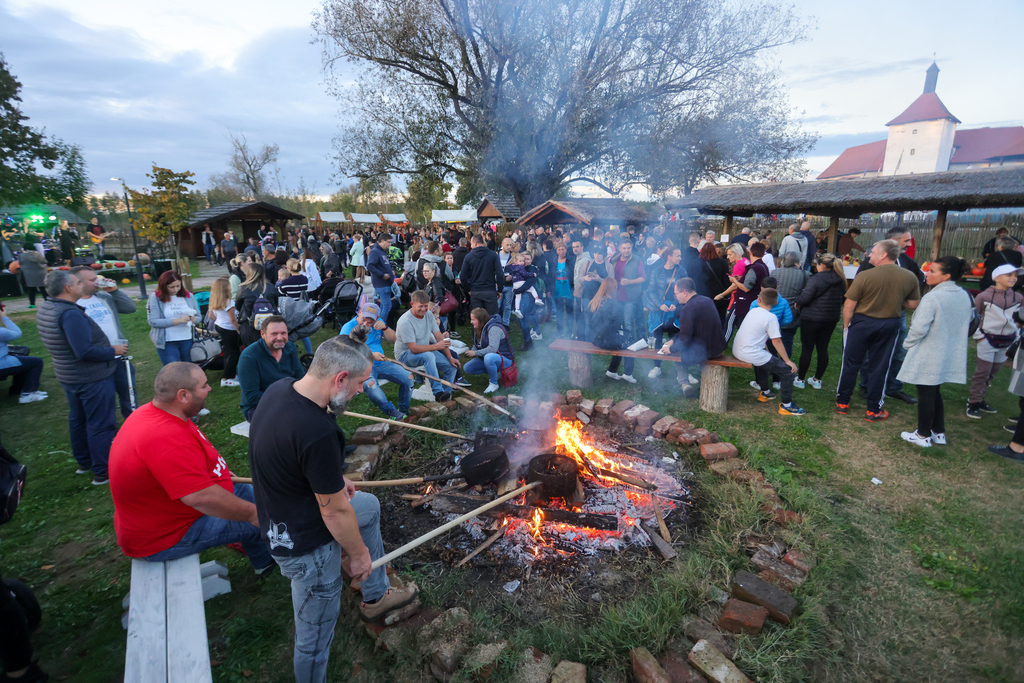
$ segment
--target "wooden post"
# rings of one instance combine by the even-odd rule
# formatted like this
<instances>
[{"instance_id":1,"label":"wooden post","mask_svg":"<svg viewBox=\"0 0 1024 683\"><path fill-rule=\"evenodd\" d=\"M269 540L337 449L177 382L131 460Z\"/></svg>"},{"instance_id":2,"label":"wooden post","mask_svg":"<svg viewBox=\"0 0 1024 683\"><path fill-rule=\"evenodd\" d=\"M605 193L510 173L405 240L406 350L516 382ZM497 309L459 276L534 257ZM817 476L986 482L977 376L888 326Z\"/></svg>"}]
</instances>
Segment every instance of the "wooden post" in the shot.
<instances>
[{"instance_id":1,"label":"wooden post","mask_svg":"<svg viewBox=\"0 0 1024 683\"><path fill-rule=\"evenodd\" d=\"M934 228L933 237L930 260L933 261L939 257L944 232L946 224L947 213L947 209L942 209L937 212Z\"/></svg>"},{"instance_id":2,"label":"wooden post","mask_svg":"<svg viewBox=\"0 0 1024 683\"><path fill-rule=\"evenodd\" d=\"M731 243L733 236L733 215L727 214L725 217L725 224L723 233L729 236Z\"/></svg>"},{"instance_id":3,"label":"wooden post","mask_svg":"<svg viewBox=\"0 0 1024 683\"><path fill-rule=\"evenodd\" d=\"M591 388L593 384L590 355L584 353L568 353L568 364L570 375L570 381L573 386L582 389L587 388Z\"/></svg>"},{"instance_id":4,"label":"wooden post","mask_svg":"<svg viewBox=\"0 0 1024 683\"><path fill-rule=\"evenodd\" d=\"M828 239L828 249L829 253L835 254L837 246L837 238L839 223L839 216L832 216L829 218Z\"/></svg>"},{"instance_id":5,"label":"wooden post","mask_svg":"<svg viewBox=\"0 0 1024 683\"><path fill-rule=\"evenodd\" d=\"M702 411L723 414L727 412L728 387L728 369L722 366L714 365L703 365L701 373L699 407Z\"/></svg>"}]
</instances>

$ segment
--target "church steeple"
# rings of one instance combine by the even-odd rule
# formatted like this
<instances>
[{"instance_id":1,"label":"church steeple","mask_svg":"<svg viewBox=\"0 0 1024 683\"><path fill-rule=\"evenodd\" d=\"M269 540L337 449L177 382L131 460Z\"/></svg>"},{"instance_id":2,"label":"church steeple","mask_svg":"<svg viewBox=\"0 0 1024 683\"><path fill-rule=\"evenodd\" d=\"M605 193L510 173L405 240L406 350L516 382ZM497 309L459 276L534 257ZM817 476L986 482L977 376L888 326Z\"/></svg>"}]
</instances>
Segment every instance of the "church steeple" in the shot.
<instances>
[{"instance_id":1,"label":"church steeple","mask_svg":"<svg viewBox=\"0 0 1024 683\"><path fill-rule=\"evenodd\" d=\"M924 93L934 93L936 89L937 79L939 71L937 64L933 61L932 65L926 70L926 79L924 89Z\"/></svg>"}]
</instances>

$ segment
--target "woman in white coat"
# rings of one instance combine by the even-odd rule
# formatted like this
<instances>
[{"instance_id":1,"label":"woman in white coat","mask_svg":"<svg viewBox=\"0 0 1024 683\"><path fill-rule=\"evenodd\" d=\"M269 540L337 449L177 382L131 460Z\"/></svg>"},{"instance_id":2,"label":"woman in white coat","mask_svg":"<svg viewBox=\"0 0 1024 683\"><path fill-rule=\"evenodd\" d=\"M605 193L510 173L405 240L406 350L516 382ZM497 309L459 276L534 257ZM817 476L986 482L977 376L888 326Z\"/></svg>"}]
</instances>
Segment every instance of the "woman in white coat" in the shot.
<instances>
[{"instance_id":1,"label":"woman in white coat","mask_svg":"<svg viewBox=\"0 0 1024 683\"><path fill-rule=\"evenodd\" d=\"M365 275L364 245L363 240L363 236L361 232L356 232L354 236L353 244L349 251L350 261L350 265L355 269L355 278L361 283Z\"/></svg>"},{"instance_id":2,"label":"woman in white coat","mask_svg":"<svg viewBox=\"0 0 1024 683\"><path fill-rule=\"evenodd\" d=\"M922 447L946 444L943 403L940 390L943 383L966 384L968 332L974 306L972 297L956 284L967 268L966 262L954 256L943 256L931 263L925 280L932 288L921 300L915 312L904 345L908 352L897 378L906 383L916 384L918 391L918 426L915 432L901 432L902 439Z\"/></svg>"}]
</instances>

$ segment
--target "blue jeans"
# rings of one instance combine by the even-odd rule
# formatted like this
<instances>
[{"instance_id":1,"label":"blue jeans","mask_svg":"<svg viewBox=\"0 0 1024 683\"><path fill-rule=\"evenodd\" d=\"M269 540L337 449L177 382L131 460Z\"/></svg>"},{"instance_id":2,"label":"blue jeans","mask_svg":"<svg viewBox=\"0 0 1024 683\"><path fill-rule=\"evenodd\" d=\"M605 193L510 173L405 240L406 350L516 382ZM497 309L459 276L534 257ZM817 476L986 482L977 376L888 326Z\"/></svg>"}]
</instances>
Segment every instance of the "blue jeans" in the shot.
<instances>
[{"instance_id":1,"label":"blue jeans","mask_svg":"<svg viewBox=\"0 0 1024 683\"><path fill-rule=\"evenodd\" d=\"M301 339L301 341L305 349L306 353L313 353L313 349L311 341L309 337L305 337Z\"/></svg>"},{"instance_id":2,"label":"blue jeans","mask_svg":"<svg viewBox=\"0 0 1024 683\"><path fill-rule=\"evenodd\" d=\"M627 344L630 344L646 336L643 332L642 316L643 312L642 303L639 300L635 301L628 301L622 302L623 320L624 330Z\"/></svg>"},{"instance_id":3,"label":"blue jeans","mask_svg":"<svg viewBox=\"0 0 1024 683\"><path fill-rule=\"evenodd\" d=\"M518 319L523 338L524 345L529 345L531 342L530 334L532 329L536 329L538 325L535 312L536 304L531 294L523 294L520 299L520 310L523 314L523 317Z\"/></svg>"},{"instance_id":4,"label":"blue jeans","mask_svg":"<svg viewBox=\"0 0 1024 683\"><path fill-rule=\"evenodd\" d=\"M94 476L98 479L107 479L110 446L117 430L116 420L115 385L113 375L103 380L86 384L70 385L62 385L69 405L69 428L73 456L81 469L92 469Z\"/></svg>"},{"instance_id":5,"label":"blue jeans","mask_svg":"<svg viewBox=\"0 0 1024 683\"><path fill-rule=\"evenodd\" d=\"M391 289L389 285L388 287L378 288L374 288L375 293L380 302L380 319L387 323L388 318L391 308Z\"/></svg>"},{"instance_id":6,"label":"blue jeans","mask_svg":"<svg viewBox=\"0 0 1024 683\"><path fill-rule=\"evenodd\" d=\"M343 585L341 563L342 547L333 541L302 555L290 557L275 556L282 574L291 581L295 636L293 659L294 675L297 683L321 683L325 682L330 647L340 609L340 596ZM373 560L385 555L379 527L380 507L377 497L359 490L350 501L355 511L361 537ZM385 567L381 565L361 585L363 601L373 601L385 595L389 585Z\"/></svg>"},{"instance_id":7,"label":"blue jeans","mask_svg":"<svg viewBox=\"0 0 1024 683\"><path fill-rule=\"evenodd\" d=\"M206 259L208 263L212 263L212 257L214 253L214 246L209 244L204 244L204 248Z\"/></svg>"},{"instance_id":8,"label":"blue jeans","mask_svg":"<svg viewBox=\"0 0 1024 683\"><path fill-rule=\"evenodd\" d=\"M514 298L514 293L511 286L507 286L502 291L499 309L503 324L507 329L510 323Z\"/></svg>"},{"instance_id":9,"label":"blue jeans","mask_svg":"<svg viewBox=\"0 0 1024 683\"><path fill-rule=\"evenodd\" d=\"M571 335L573 324L573 305L574 300L569 297L555 297L554 301L557 335Z\"/></svg>"},{"instance_id":10,"label":"blue jeans","mask_svg":"<svg viewBox=\"0 0 1024 683\"><path fill-rule=\"evenodd\" d=\"M375 361L372 368L370 378L363 383L364 392L371 402L383 412L392 417L398 412L409 414L410 404L413 382L409 375L409 372L392 363L384 361ZM381 378L397 384L398 388L398 409L388 400L379 384Z\"/></svg>"},{"instance_id":11,"label":"blue jeans","mask_svg":"<svg viewBox=\"0 0 1024 683\"><path fill-rule=\"evenodd\" d=\"M400 362L410 367L419 368L431 376L445 379L449 382L454 382L457 372L455 368L440 351L433 351L416 354L409 351L404 351L397 358ZM435 395L450 390L446 386L435 380L431 380L432 391Z\"/></svg>"},{"instance_id":12,"label":"blue jeans","mask_svg":"<svg viewBox=\"0 0 1024 683\"><path fill-rule=\"evenodd\" d=\"M487 353L483 358L475 357L466 362L463 369L465 374L488 374L490 383L498 384L499 377L499 373L503 365L508 368L512 363L512 360L504 359L499 353Z\"/></svg>"},{"instance_id":13,"label":"blue jeans","mask_svg":"<svg viewBox=\"0 0 1024 683\"><path fill-rule=\"evenodd\" d=\"M31 393L39 390L42 371L45 363L41 358L29 356L18 356L21 365L0 369L0 380L10 377L14 377L11 389L11 394Z\"/></svg>"},{"instance_id":14,"label":"blue jeans","mask_svg":"<svg viewBox=\"0 0 1024 683\"><path fill-rule=\"evenodd\" d=\"M129 388L128 375L126 366L131 367L131 386L135 388L136 408L138 404L138 392L135 379L136 374L134 368L129 361L117 360L118 366L114 374L115 388L120 406L122 416L126 418L133 412L133 410Z\"/></svg>"},{"instance_id":15,"label":"blue jeans","mask_svg":"<svg viewBox=\"0 0 1024 683\"><path fill-rule=\"evenodd\" d=\"M203 515L193 523L182 539L173 546L165 550L144 558L147 561L164 561L182 558L208 549L233 543L240 543L254 569L262 569L270 565L273 559L258 527L246 521L232 521L208 515ZM254 502L252 484L235 483L233 489L234 495L250 503Z\"/></svg>"},{"instance_id":16,"label":"blue jeans","mask_svg":"<svg viewBox=\"0 0 1024 683\"><path fill-rule=\"evenodd\" d=\"M191 362L190 353L193 343L192 339L177 341L166 341L164 349L157 348L158 355L163 365L178 361Z\"/></svg>"}]
</instances>

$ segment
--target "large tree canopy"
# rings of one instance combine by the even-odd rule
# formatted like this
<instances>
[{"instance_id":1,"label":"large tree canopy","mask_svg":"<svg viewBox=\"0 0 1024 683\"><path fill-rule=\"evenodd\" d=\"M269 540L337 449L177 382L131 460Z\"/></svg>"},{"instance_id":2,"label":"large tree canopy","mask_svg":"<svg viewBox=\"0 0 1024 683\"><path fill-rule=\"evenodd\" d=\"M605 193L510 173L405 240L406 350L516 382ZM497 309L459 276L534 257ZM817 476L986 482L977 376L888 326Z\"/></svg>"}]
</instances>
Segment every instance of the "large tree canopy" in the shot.
<instances>
[{"instance_id":1,"label":"large tree canopy","mask_svg":"<svg viewBox=\"0 0 1024 683\"><path fill-rule=\"evenodd\" d=\"M764 54L798 35L794 11L767 2L731 3L721 0L520 0L511 3L488 0L326 0L314 21L332 91L357 113L334 141L340 173L360 177L431 172L435 177L499 188L512 195L522 208L539 203L573 180L586 180L615 192L628 184L651 180L650 155L662 152L655 145L680 138L681 124L697 120L709 101L719 101L750 73L761 72ZM344 61L355 61L364 67L355 85L349 85L337 67ZM679 184L658 176L661 185Z\"/></svg>"},{"instance_id":2,"label":"large tree canopy","mask_svg":"<svg viewBox=\"0 0 1024 683\"><path fill-rule=\"evenodd\" d=\"M21 84L10 71L4 57L0 53L0 203L13 205L41 202L51 202L74 208L84 205L86 196L91 187L86 171L85 161L78 146L47 137L44 131L39 131L26 124L28 118L19 109Z\"/></svg>"}]
</instances>

